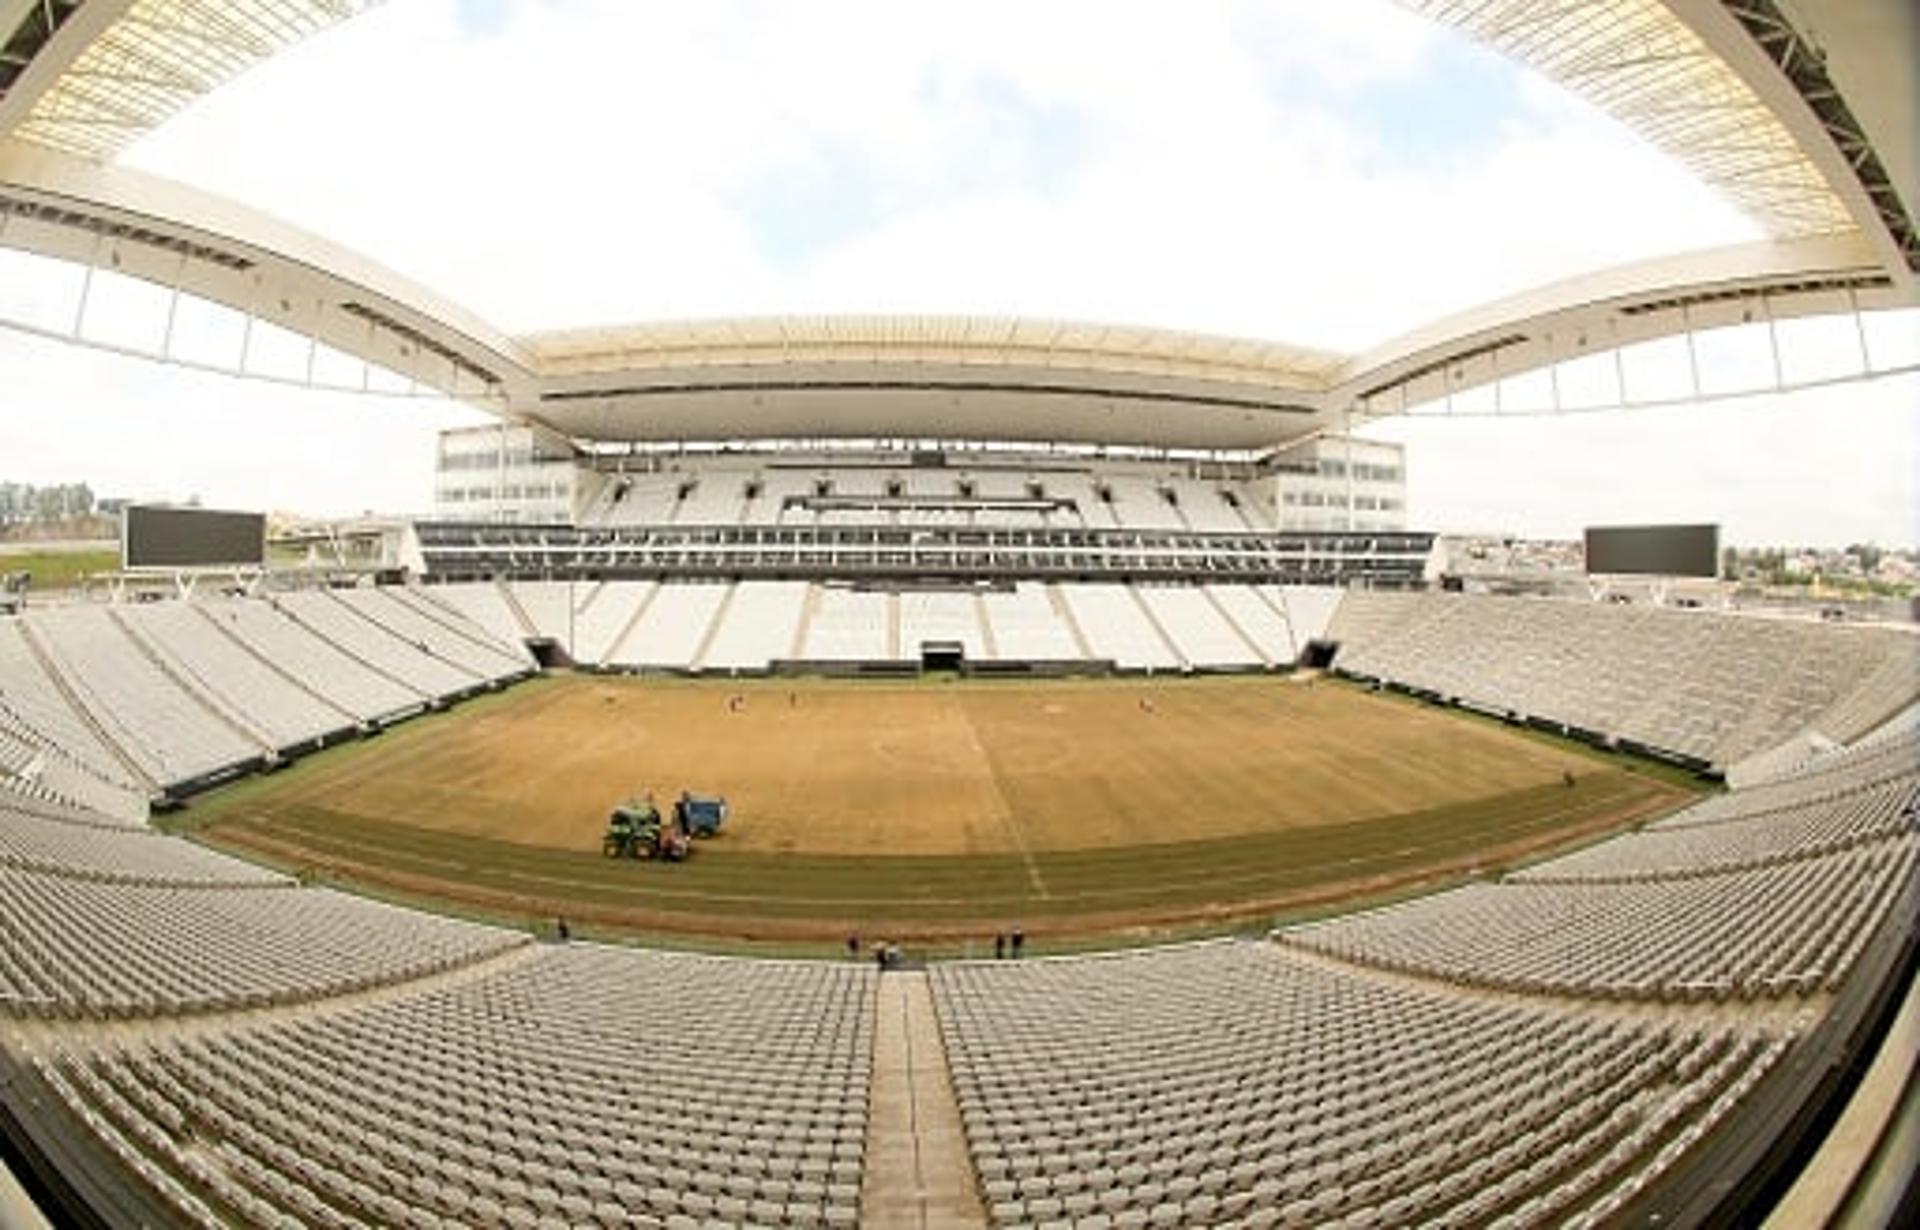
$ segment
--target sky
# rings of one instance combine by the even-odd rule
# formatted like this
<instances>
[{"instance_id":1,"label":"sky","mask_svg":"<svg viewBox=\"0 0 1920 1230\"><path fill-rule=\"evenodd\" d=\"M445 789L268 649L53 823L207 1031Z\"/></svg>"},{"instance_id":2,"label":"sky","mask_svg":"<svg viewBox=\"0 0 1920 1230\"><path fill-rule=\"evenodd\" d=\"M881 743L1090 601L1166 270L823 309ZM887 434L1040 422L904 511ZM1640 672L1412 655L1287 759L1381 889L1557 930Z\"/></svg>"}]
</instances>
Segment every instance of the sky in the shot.
<instances>
[{"instance_id":1,"label":"sky","mask_svg":"<svg viewBox=\"0 0 1920 1230\"><path fill-rule=\"evenodd\" d=\"M1070 317L1245 335L1347 352L1488 299L1616 263L1755 238L1753 224L1632 134L1554 86L1383 0L975 0L971 3L739 0L389 0L219 89L128 152L128 164L233 197L359 250L512 332L671 317L797 312L949 312ZM1915 542L1913 384L1892 380L1811 395L1558 420L1398 421L1375 430L1413 445L1410 517L1424 527L1574 533L1587 519L1636 520L1682 505L1727 523L1731 540ZM434 430L479 417L443 402L319 393L160 367L0 330L0 479L88 482L110 493L333 513L425 510ZM18 262L0 261L0 312L57 322L70 309ZM115 288L103 289L93 315L113 317Z\"/></svg>"}]
</instances>

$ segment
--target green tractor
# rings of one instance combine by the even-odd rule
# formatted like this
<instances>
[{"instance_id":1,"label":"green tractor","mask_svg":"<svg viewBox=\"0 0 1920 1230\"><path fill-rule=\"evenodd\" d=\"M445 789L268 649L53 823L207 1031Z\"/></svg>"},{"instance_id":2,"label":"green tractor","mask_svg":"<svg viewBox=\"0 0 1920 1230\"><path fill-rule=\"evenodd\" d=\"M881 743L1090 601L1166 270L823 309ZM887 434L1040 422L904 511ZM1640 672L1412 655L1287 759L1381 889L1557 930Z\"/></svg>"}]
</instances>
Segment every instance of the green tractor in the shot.
<instances>
[{"instance_id":1,"label":"green tractor","mask_svg":"<svg viewBox=\"0 0 1920 1230\"><path fill-rule=\"evenodd\" d=\"M651 797L631 799L615 808L610 815L603 841L603 854L608 857L624 857L681 861L688 852L688 840L678 824L666 825Z\"/></svg>"}]
</instances>

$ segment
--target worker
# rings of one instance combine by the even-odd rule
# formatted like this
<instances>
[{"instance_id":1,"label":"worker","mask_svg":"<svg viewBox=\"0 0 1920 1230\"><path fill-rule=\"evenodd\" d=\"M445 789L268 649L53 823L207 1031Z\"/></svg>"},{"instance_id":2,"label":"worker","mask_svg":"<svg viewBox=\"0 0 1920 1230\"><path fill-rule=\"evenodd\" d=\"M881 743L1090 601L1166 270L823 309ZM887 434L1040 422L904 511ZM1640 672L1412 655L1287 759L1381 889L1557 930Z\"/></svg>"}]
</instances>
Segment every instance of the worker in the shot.
<instances>
[{"instance_id":1,"label":"worker","mask_svg":"<svg viewBox=\"0 0 1920 1230\"><path fill-rule=\"evenodd\" d=\"M1018 925L1012 929L1010 940L1010 946L1012 957L1017 960L1022 956L1024 941L1024 932Z\"/></svg>"},{"instance_id":2,"label":"worker","mask_svg":"<svg viewBox=\"0 0 1920 1230\"><path fill-rule=\"evenodd\" d=\"M570 928L565 918L561 916L556 918L556 932L559 942L566 943L570 941Z\"/></svg>"},{"instance_id":3,"label":"worker","mask_svg":"<svg viewBox=\"0 0 1920 1230\"><path fill-rule=\"evenodd\" d=\"M996 960L1005 958L1007 939L1006 934L997 932L994 941L994 955Z\"/></svg>"},{"instance_id":4,"label":"worker","mask_svg":"<svg viewBox=\"0 0 1920 1230\"><path fill-rule=\"evenodd\" d=\"M846 945L849 957L853 959L858 959L860 953L861 943L858 932L848 934Z\"/></svg>"}]
</instances>

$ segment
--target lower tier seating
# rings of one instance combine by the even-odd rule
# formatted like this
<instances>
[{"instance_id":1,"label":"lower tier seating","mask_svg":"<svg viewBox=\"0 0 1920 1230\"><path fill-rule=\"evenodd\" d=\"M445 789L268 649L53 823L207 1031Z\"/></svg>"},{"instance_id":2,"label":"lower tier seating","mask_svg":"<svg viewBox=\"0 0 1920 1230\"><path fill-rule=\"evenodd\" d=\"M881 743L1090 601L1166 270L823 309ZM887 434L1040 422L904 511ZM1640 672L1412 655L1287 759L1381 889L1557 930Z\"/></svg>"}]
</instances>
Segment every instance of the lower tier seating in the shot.
<instances>
[{"instance_id":1,"label":"lower tier seating","mask_svg":"<svg viewBox=\"0 0 1920 1230\"><path fill-rule=\"evenodd\" d=\"M933 981L969 1146L994 1225L1185 1226L1593 1225L1667 1162L1656 1146L1675 1130L1708 1131L1785 1049L1785 1038L1563 1013L1414 990L1309 966L1259 943L1227 942L1091 959L942 966Z\"/></svg>"}]
</instances>

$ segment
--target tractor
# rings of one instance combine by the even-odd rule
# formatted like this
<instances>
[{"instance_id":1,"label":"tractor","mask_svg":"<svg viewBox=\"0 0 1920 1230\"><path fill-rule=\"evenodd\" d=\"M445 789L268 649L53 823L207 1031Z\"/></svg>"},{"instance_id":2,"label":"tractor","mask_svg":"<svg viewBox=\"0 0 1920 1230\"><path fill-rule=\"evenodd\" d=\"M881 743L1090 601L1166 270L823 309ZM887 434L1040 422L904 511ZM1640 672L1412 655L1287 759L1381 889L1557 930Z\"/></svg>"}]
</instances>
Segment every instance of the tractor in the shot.
<instances>
[{"instance_id":1,"label":"tractor","mask_svg":"<svg viewBox=\"0 0 1920 1230\"><path fill-rule=\"evenodd\" d=\"M681 861L688 851L688 840L678 824L666 825L650 796L643 799L631 799L612 810L603 840L603 854L609 857L624 857Z\"/></svg>"},{"instance_id":2,"label":"tractor","mask_svg":"<svg viewBox=\"0 0 1920 1230\"><path fill-rule=\"evenodd\" d=\"M723 796L696 795L683 791L674 806L675 825L688 837L711 837L719 832L728 814L729 808Z\"/></svg>"}]
</instances>

